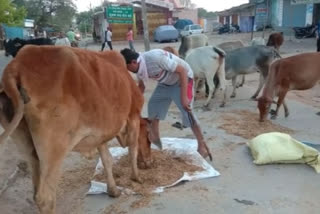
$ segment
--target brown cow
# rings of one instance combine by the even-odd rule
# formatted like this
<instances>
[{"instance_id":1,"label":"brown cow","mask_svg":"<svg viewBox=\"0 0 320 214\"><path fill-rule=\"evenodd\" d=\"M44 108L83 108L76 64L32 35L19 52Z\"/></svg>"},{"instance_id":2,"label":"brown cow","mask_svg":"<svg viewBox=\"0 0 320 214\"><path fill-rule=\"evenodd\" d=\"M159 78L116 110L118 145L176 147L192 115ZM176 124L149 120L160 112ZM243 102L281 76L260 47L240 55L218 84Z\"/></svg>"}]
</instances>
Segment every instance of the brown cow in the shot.
<instances>
[{"instance_id":1,"label":"brown cow","mask_svg":"<svg viewBox=\"0 0 320 214\"><path fill-rule=\"evenodd\" d=\"M175 55L179 57L178 51L173 47L169 46L167 46L162 49L164 50Z\"/></svg>"},{"instance_id":2,"label":"brown cow","mask_svg":"<svg viewBox=\"0 0 320 214\"><path fill-rule=\"evenodd\" d=\"M289 111L284 99L286 95L289 90L306 90L312 88L320 79L320 53L307 53L285 58L279 60L274 62L271 66L264 89L262 95L258 100L258 106L260 113L260 120L261 122L265 120L272 104L274 96L278 96L277 107L275 111L272 111L272 115L271 119L276 119L279 109L282 104L284 105L285 115L287 118L289 115Z\"/></svg>"},{"instance_id":3,"label":"brown cow","mask_svg":"<svg viewBox=\"0 0 320 214\"><path fill-rule=\"evenodd\" d=\"M3 113L0 120L5 130L0 137L1 145L10 135L16 143L20 143L19 147L25 147L24 152L28 157L33 169L34 198L42 214L55 214L56 188L59 177L59 172L63 161L68 153L72 150L86 154L90 154L98 149L106 172L108 184L108 192L110 196L119 196L120 192L117 188L112 173L112 158L107 147L106 142L116 137L123 147L128 146L132 164L132 179L139 181L137 165L139 127L140 123L140 115L143 104L143 96L128 72L123 57L118 53L113 51L101 52L96 52L67 47L33 46L25 46L4 70L2 80L3 92L1 96ZM146 133L146 124L142 124L143 129Z\"/></svg>"},{"instance_id":4,"label":"brown cow","mask_svg":"<svg viewBox=\"0 0 320 214\"><path fill-rule=\"evenodd\" d=\"M269 38L268 39L267 46L271 46L274 47L279 53L280 47L283 43L284 41L283 32L276 32L278 33L274 33L270 34Z\"/></svg>"}]
</instances>

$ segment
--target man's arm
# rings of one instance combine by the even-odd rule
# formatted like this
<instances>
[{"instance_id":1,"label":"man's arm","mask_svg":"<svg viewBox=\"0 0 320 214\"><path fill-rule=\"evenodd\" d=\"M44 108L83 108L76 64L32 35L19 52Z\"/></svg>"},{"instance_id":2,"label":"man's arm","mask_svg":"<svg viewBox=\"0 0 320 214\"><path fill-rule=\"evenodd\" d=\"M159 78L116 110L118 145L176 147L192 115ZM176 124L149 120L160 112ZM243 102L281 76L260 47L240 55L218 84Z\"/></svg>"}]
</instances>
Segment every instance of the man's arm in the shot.
<instances>
[{"instance_id":1,"label":"man's arm","mask_svg":"<svg viewBox=\"0 0 320 214\"><path fill-rule=\"evenodd\" d=\"M145 86L143 81L141 80L139 80L138 85L139 88L142 93L143 94L145 90Z\"/></svg>"},{"instance_id":2,"label":"man's arm","mask_svg":"<svg viewBox=\"0 0 320 214\"><path fill-rule=\"evenodd\" d=\"M186 70L181 65L177 65L175 72L179 75L181 87L181 95L180 93L182 105L186 111L191 111L191 108L189 104L190 104L187 96L188 78Z\"/></svg>"}]
</instances>

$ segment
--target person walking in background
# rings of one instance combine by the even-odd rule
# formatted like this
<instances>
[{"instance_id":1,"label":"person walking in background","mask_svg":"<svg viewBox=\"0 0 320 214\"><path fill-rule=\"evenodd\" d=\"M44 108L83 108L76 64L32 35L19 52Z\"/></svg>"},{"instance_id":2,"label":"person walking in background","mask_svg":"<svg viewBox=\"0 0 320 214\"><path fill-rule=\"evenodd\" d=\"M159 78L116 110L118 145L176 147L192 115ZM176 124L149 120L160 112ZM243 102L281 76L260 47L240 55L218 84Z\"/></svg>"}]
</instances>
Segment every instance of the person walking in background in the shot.
<instances>
[{"instance_id":1,"label":"person walking in background","mask_svg":"<svg viewBox=\"0 0 320 214\"><path fill-rule=\"evenodd\" d=\"M129 44L130 49L133 51L135 51L133 43L133 31L131 26L129 26L128 29L127 36L127 40Z\"/></svg>"},{"instance_id":2,"label":"person walking in background","mask_svg":"<svg viewBox=\"0 0 320 214\"><path fill-rule=\"evenodd\" d=\"M76 41L75 36L76 36L73 29L71 29L66 33L68 34L66 34L68 39L69 39L70 42L72 47L77 47L78 46Z\"/></svg>"},{"instance_id":3,"label":"person walking in background","mask_svg":"<svg viewBox=\"0 0 320 214\"><path fill-rule=\"evenodd\" d=\"M112 49L113 51L112 44L112 31L110 27L107 27L107 30L105 32L105 42L103 42L102 46L101 51L103 51L105 47L105 43L107 43L111 51Z\"/></svg>"},{"instance_id":4,"label":"person walking in background","mask_svg":"<svg viewBox=\"0 0 320 214\"><path fill-rule=\"evenodd\" d=\"M69 46L70 48L71 44L69 40L65 35L63 32L60 32L58 37L55 43L55 46Z\"/></svg>"},{"instance_id":5,"label":"person walking in background","mask_svg":"<svg viewBox=\"0 0 320 214\"><path fill-rule=\"evenodd\" d=\"M317 52L320 52L320 37L319 39L320 35L320 20L319 20L316 27L316 32L317 46Z\"/></svg>"}]
</instances>

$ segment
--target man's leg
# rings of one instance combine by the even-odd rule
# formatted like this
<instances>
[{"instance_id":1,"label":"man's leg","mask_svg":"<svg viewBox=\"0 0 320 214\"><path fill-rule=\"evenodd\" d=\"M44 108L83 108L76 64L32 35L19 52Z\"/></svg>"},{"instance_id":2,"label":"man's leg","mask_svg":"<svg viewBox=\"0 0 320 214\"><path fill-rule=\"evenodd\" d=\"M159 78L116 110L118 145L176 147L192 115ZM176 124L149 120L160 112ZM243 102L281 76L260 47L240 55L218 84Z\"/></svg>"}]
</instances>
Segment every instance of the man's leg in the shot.
<instances>
[{"instance_id":1,"label":"man's leg","mask_svg":"<svg viewBox=\"0 0 320 214\"><path fill-rule=\"evenodd\" d=\"M317 52L320 52L320 39L317 39Z\"/></svg>"},{"instance_id":2,"label":"man's leg","mask_svg":"<svg viewBox=\"0 0 320 214\"><path fill-rule=\"evenodd\" d=\"M160 84L158 84L151 97L148 103L148 117L150 121L151 119L151 127L150 140L157 146L161 149L162 149L162 144L160 139L159 124L159 120L164 120L168 111L169 107L171 103L170 92L170 88L173 86L167 86Z\"/></svg>"},{"instance_id":3,"label":"man's leg","mask_svg":"<svg viewBox=\"0 0 320 214\"><path fill-rule=\"evenodd\" d=\"M102 43L101 51L103 51L105 47L105 42Z\"/></svg>"},{"instance_id":4,"label":"man's leg","mask_svg":"<svg viewBox=\"0 0 320 214\"><path fill-rule=\"evenodd\" d=\"M113 50L112 46L112 42L110 41L107 42L110 49L111 50Z\"/></svg>"},{"instance_id":5,"label":"man's leg","mask_svg":"<svg viewBox=\"0 0 320 214\"><path fill-rule=\"evenodd\" d=\"M132 51L135 51L133 44L133 41L129 41L129 46Z\"/></svg>"},{"instance_id":6,"label":"man's leg","mask_svg":"<svg viewBox=\"0 0 320 214\"><path fill-rule=\"evenodd\" d=\"M181 89L179 85L177 85L174 90L170 93L172 99L175 103L179 109L182 115L182 119L183 125L187 127L191 127L192 130L197 140L198 144L198 150L199 154L203 156L205 158L209 156L210 160L212 160L211 154L208 147L207 146L198 121L193 112L187 112L183 107L181 102L181 98L180 91ZM188 97L191 98L191 107L192 107L194 95L193 97L193 93L193 86L190 85L188 93ZM187 84L193 84L192 80Z\"/></svg>"}]
</instances>

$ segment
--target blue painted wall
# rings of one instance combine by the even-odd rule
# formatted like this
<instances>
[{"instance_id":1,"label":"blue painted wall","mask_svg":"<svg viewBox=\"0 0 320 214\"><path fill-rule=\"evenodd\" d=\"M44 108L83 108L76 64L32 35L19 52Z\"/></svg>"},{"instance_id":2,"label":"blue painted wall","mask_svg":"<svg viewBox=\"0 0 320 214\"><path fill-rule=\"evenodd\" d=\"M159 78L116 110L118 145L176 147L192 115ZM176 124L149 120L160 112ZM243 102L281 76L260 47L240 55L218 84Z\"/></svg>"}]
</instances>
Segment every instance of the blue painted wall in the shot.
<instances>
[{"instance_id":1,"label":"blue painted wall","mask_svg":"<svg viewBox=\"0 0 320 214\"><path fill-rule=\"evenodd\" d=\"M253 17L243 16L241 16L240 19L240 28L241 32L251 32L253 25L252 27L253 23Z\"/></svg>"},{"instance_id":2,"label":"blue painted wall","mask_svg":"<svg viewBox=\"0 0 320 214\"><path fill-rule=\"evenodd\" d=\"M283 27L304 27L306 22L306 6L305 4L297 5L292 5L290 4L290 0L284 0L283 9Z\"/></svg>"}]
</instances>

